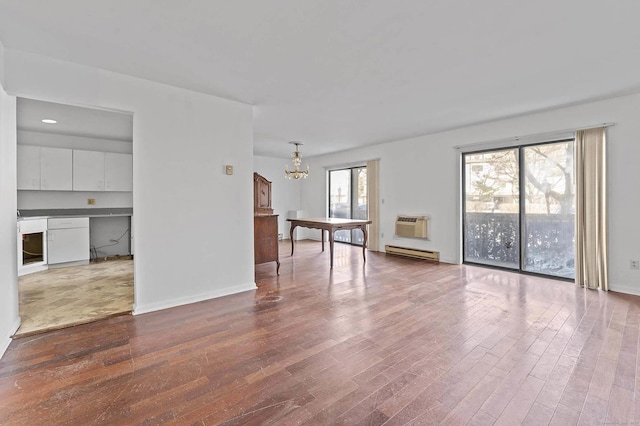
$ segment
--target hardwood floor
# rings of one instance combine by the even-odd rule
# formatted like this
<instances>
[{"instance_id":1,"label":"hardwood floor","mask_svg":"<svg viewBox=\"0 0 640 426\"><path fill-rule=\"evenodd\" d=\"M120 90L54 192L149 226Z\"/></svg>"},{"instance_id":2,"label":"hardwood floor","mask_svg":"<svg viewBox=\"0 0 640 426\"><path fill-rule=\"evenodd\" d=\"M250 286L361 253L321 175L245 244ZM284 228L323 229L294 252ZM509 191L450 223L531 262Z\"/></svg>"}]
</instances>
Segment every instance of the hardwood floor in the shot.
<instances>
[{"instance_id":1,"label":"hardwood floor","mask_svg":"<svg viewBox=\"0 0 640 426\"><path fill-rule=\"evenodd\" d=\"M0 364L0 425L59 424L178 424L182 425L321 424L367 425L442 424L627 424L640 421L638 342L640 322L640 297L584 290L570 283L474 267L431 263L370 253L364 266L358 248L337 244L333 271L329 269L328 253L321 253L318 242L299 242L294 258L289 256L290 245L281 244L281 276L275 277L275 263L256 266L258 290L140 316L123 316L13 341Z\"/></svg>"}]
</instances>

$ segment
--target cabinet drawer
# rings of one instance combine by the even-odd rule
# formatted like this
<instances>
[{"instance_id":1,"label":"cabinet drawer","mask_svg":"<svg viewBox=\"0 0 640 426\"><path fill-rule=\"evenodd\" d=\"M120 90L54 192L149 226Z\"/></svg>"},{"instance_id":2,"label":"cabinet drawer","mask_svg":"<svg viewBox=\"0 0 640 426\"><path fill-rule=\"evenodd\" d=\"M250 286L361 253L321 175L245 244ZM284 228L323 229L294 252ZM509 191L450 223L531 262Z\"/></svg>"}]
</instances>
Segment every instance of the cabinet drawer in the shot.
<instances>
[{"instance_id":1,"label":"cabinet drawer","mask_svg":"<svg viewBox=\"0 0 640 426\"><path fill-rule=\"evenodd\" d=\"M26 233L43 232L47 230L47 219L26 219L18 222L19 226L19 232Z\"/></svg>"},{"instance_id":2,"label":"cabinet drawer","mask_svg":"<svg viewBox=\"0 0 640 426\"><path fill-rule=\"evenodd\" d=\"M54 218L48 219L48 230L55 229L81 228L89 228L89 217L83 217L81 218Z\"/></svg>"}]
</instances>

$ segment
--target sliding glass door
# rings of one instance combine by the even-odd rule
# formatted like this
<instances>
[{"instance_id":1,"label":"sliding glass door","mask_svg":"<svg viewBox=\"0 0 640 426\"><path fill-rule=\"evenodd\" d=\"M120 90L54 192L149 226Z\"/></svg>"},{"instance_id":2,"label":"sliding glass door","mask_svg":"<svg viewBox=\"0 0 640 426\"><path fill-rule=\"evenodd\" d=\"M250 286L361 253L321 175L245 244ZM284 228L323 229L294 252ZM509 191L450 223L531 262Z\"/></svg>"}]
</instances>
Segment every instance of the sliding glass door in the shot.
<instances>
[{"instance_id":1,"label":"sliding glass door","mask_svg":"<svg viewBox=\"0 0 640 426\"><path fill-rule=\"evenodd\" d=\"M484 152L465 155L465 212L464 223L465 245L465 261L470 262L515 269L519 268L520 258L520 233L519 214L520 208L518 163L519 165L519 149L508 149L506 150Z\"/></svg>"},{"instance_id":2,"label":"sliding glass door","mask_svg":"<svg viewBox=\"0 0 640 426\"><path fill-rule=\"evenodd\" d=\"M464 168L464 261L565 278L574 278L574 227L575 195L573 177L573 140L567 140L550 143L463 154Z\"/></svg>"},{"instance_id":3,"label":"sliding glass door","mask_svg":"<svg viewBox=\"0 0 640 426\"><path fill-rule=\"evenodd\" d=\"M360 219L367 219L367 181L366 166L329 171L329 217L339 218ZM357 229L355 230L343 230L335 232L334 239L337 241L359 245L363 244L364 237L361 230Z\"/></svg>"},{"instance_id":4,"label":"sliding glass door","mask_svg":"<svg viewBox=\"0 0 640 426\"><path fill-rule=\"evenodd\" d=\"M525 202L523 214L524 239L522 270L559 277L574 278L575 190L573 175L573 140L556 143L523 147L523 164L525 180L524 195Z\"/></svg>"}]
</instances>

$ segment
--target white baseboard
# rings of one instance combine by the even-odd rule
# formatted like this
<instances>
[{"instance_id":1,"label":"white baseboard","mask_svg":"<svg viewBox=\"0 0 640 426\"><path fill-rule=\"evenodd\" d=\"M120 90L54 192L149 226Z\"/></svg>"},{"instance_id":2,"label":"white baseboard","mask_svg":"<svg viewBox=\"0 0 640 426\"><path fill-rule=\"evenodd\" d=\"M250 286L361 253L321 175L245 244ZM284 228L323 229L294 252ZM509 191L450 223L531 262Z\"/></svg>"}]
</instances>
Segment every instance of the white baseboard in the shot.
<instances>
[{"instance_id":1,"label":"white baseboard","mask_svg":"<svg viewBox=\"0 0 640 426\"><path fill-rule=\"evenodd\" d=\"M54 269L67 267L76 266L88 265L90 263L89 259L85 259L87 260L83 260L52 264L47 265L50 269Z\"/></svg>"},{"instance_id":2,"label":"white baseboard","mask_svg":"<svg viewBox=\"0 0 640 426\"><path fill-rule=\"evenodd\" d=\"M21 324L21 319L19 316L14 322L14 324L7 331L7 333L3 334L2 339L0 342L0 360L4 354L9 346L12 340L11 336L15 334L19 328Z\"/></svg>"},{"instance_id":3,"label":"white baseboard","mask_svg":"<svg viewBox=\"0 0 640 426\"><path fill-rule=\"evenodd\" d=\"M212 299L238 293L257 289L256 283L252 283L242 284L196 295L188 296L145 305L138 305L134 306L133 315L137 315L156 311L175 307Z\"/></svg>"},{"instance_id":4,"label":"white baseboard","mask_svg":"<svg viewBox=\"0 0 640 426\"><path fill-rule=\"evenodd\" d=\"M609 290L611 291L628 294L640 296L640 288L627 285L618 285L620 284L613 285L613 284L609 286Z\"/></svg>"}]
</instances>

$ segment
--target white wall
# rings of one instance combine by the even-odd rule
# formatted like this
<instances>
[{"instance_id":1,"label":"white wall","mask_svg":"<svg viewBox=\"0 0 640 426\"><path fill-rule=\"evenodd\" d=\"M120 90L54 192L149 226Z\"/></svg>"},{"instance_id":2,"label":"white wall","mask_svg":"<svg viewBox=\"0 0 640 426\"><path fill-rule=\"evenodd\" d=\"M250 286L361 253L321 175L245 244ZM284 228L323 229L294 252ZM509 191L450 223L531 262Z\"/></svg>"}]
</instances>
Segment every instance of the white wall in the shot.
<instances>
[{"instance_id":1,"label":"white wall","mask_svg":"<svg viewBox=\"0 0 640 426\"><path fill-rule=\"evenodd\" d=\"M124 256L131 254L129 232L130 218L126 216L114 216L112 217L93 217L89 218L90 224L90 247L94 249L98 258L117 255Z\"/></svg>"},{"instance_id":2,"label":"white wall","mask_svg":"<svg viewBox=\"0 0 640 426\"><path fill-rule=\"evenodd\" d=\"M0 201L0 332L0 358L5 351L11 341L10 337L17 329L20 323L18 308L17 261L16 194L16 98L5 93L1 77L3 73L3 54L2 47L0 43Z\"/></svg>"},{"instance_id":3,"label":"white wall","mask_svg":"<svg viewBox=\"0 0 640 426\"><path fill-rule=\"evenodd\" d=\"M48 209L71 208L96 208L133 207L133 202L132 192L111 192L43 191L23 190L18 192L18 209ZM131 142L78 136L66 135L23 130L18 130L17 138L18 144L62 148L79 149L105 152L124 153L132 153L133 147ZM87 198L92 198L96 200L96 205L87 205Z\"/></svg>"},{"instance_id":4,"label":"white wall","mask_svg":"<svg viewBox=\"0 0 640 426\"><path fill-rule=\"evenodd\" d=\"M453 146L594 125L606 122L615 122L615 126L608 129L609 257L610 289L640 295L640 272L629 268L629 259L640 259L640 222L637 218L640 207L640 192L637 185L640 181L640 145L638 141L640 133L640 95L632 95L503 120L446 132L418 137L335 154L308 159L312 168L318 170L328 166L380 157L380 194L385 203L381 205L381 246L391 243L406 246L440 251L442 261L456 263L460 261L459 224L458 200L459 196L459 156ZM393 239L395 218L398 213L425 213L431 216L430 240ZM326 187L324 174L315 173L304 183L308 185L302 193L301 206L312 216L325 215Z\"/></svg>"},{"instance_id":5,"label":"white wall","mask_svg":"<svg viewBox=\"0 0 640 426\"><path fill-rule=\"evenodd\" d=\"M31 209L79 209L102 208L117 208L115 207L129 208L133 207L133 196L132 192L112 192L70 191L25 191L18 191L17 197L18 207L20 210ZM87 205L87 198L92 198L96 200L96 205Z\"/></svg>"},{"instance_id":6,"label":"white wall","mask_svg":"<svg viewBox=\"0 0 640 426\"><path fill-rule=\"evenodd\" d=\"M118 153L126 153L131 154L133 151L133 146L131 141L124 141L81 136L41 132L26 130L18 130L17 135L17 143L23 145L42 146L60 148L65 148Z\"/></svg>"},{"instance_id":7,"label":"white wall","mask_svg":"<svg viewBox=\"0 0 640 426\"><path fill-rule=\"evenodd\" d=\"M4 61L5 50L4 46L0 40L0 86L5 87L5 80Z\"/></svg>"},{"instance_id":8,"label":"white wall","mask_svg":"<svg viewBox=\"0 0 640 426\"><path fill-rule=\"evenodd\" d=\"M105 108L134 112L133 147L133 193L135 240L135 313L141 313L254 288L252 175L253 169L252 106L144 80L22 52L6 49L5 68L7 91L17 96L73 105ZM223 164L234 164L235 173L231 177L224 174Z\"/></svg>"},{"instance_id":9,"label":"white wall","mask_svg":"<svg viewBox=\"0 0 640 426\"><path fill-rule=\"evenodd\" d=\"M290 160L284 159L260 156L254 156L254 171L265 177L272 182L272 205L274 210L274 214L279 214L278 223L279 233L282 233L284 239L288 239L290 235L290 226L286 221L289 210L300 210L300 188L304 182L286 179L284 175L284 168L286 164L291 168Z\"/></svg>"}]
</instances>

